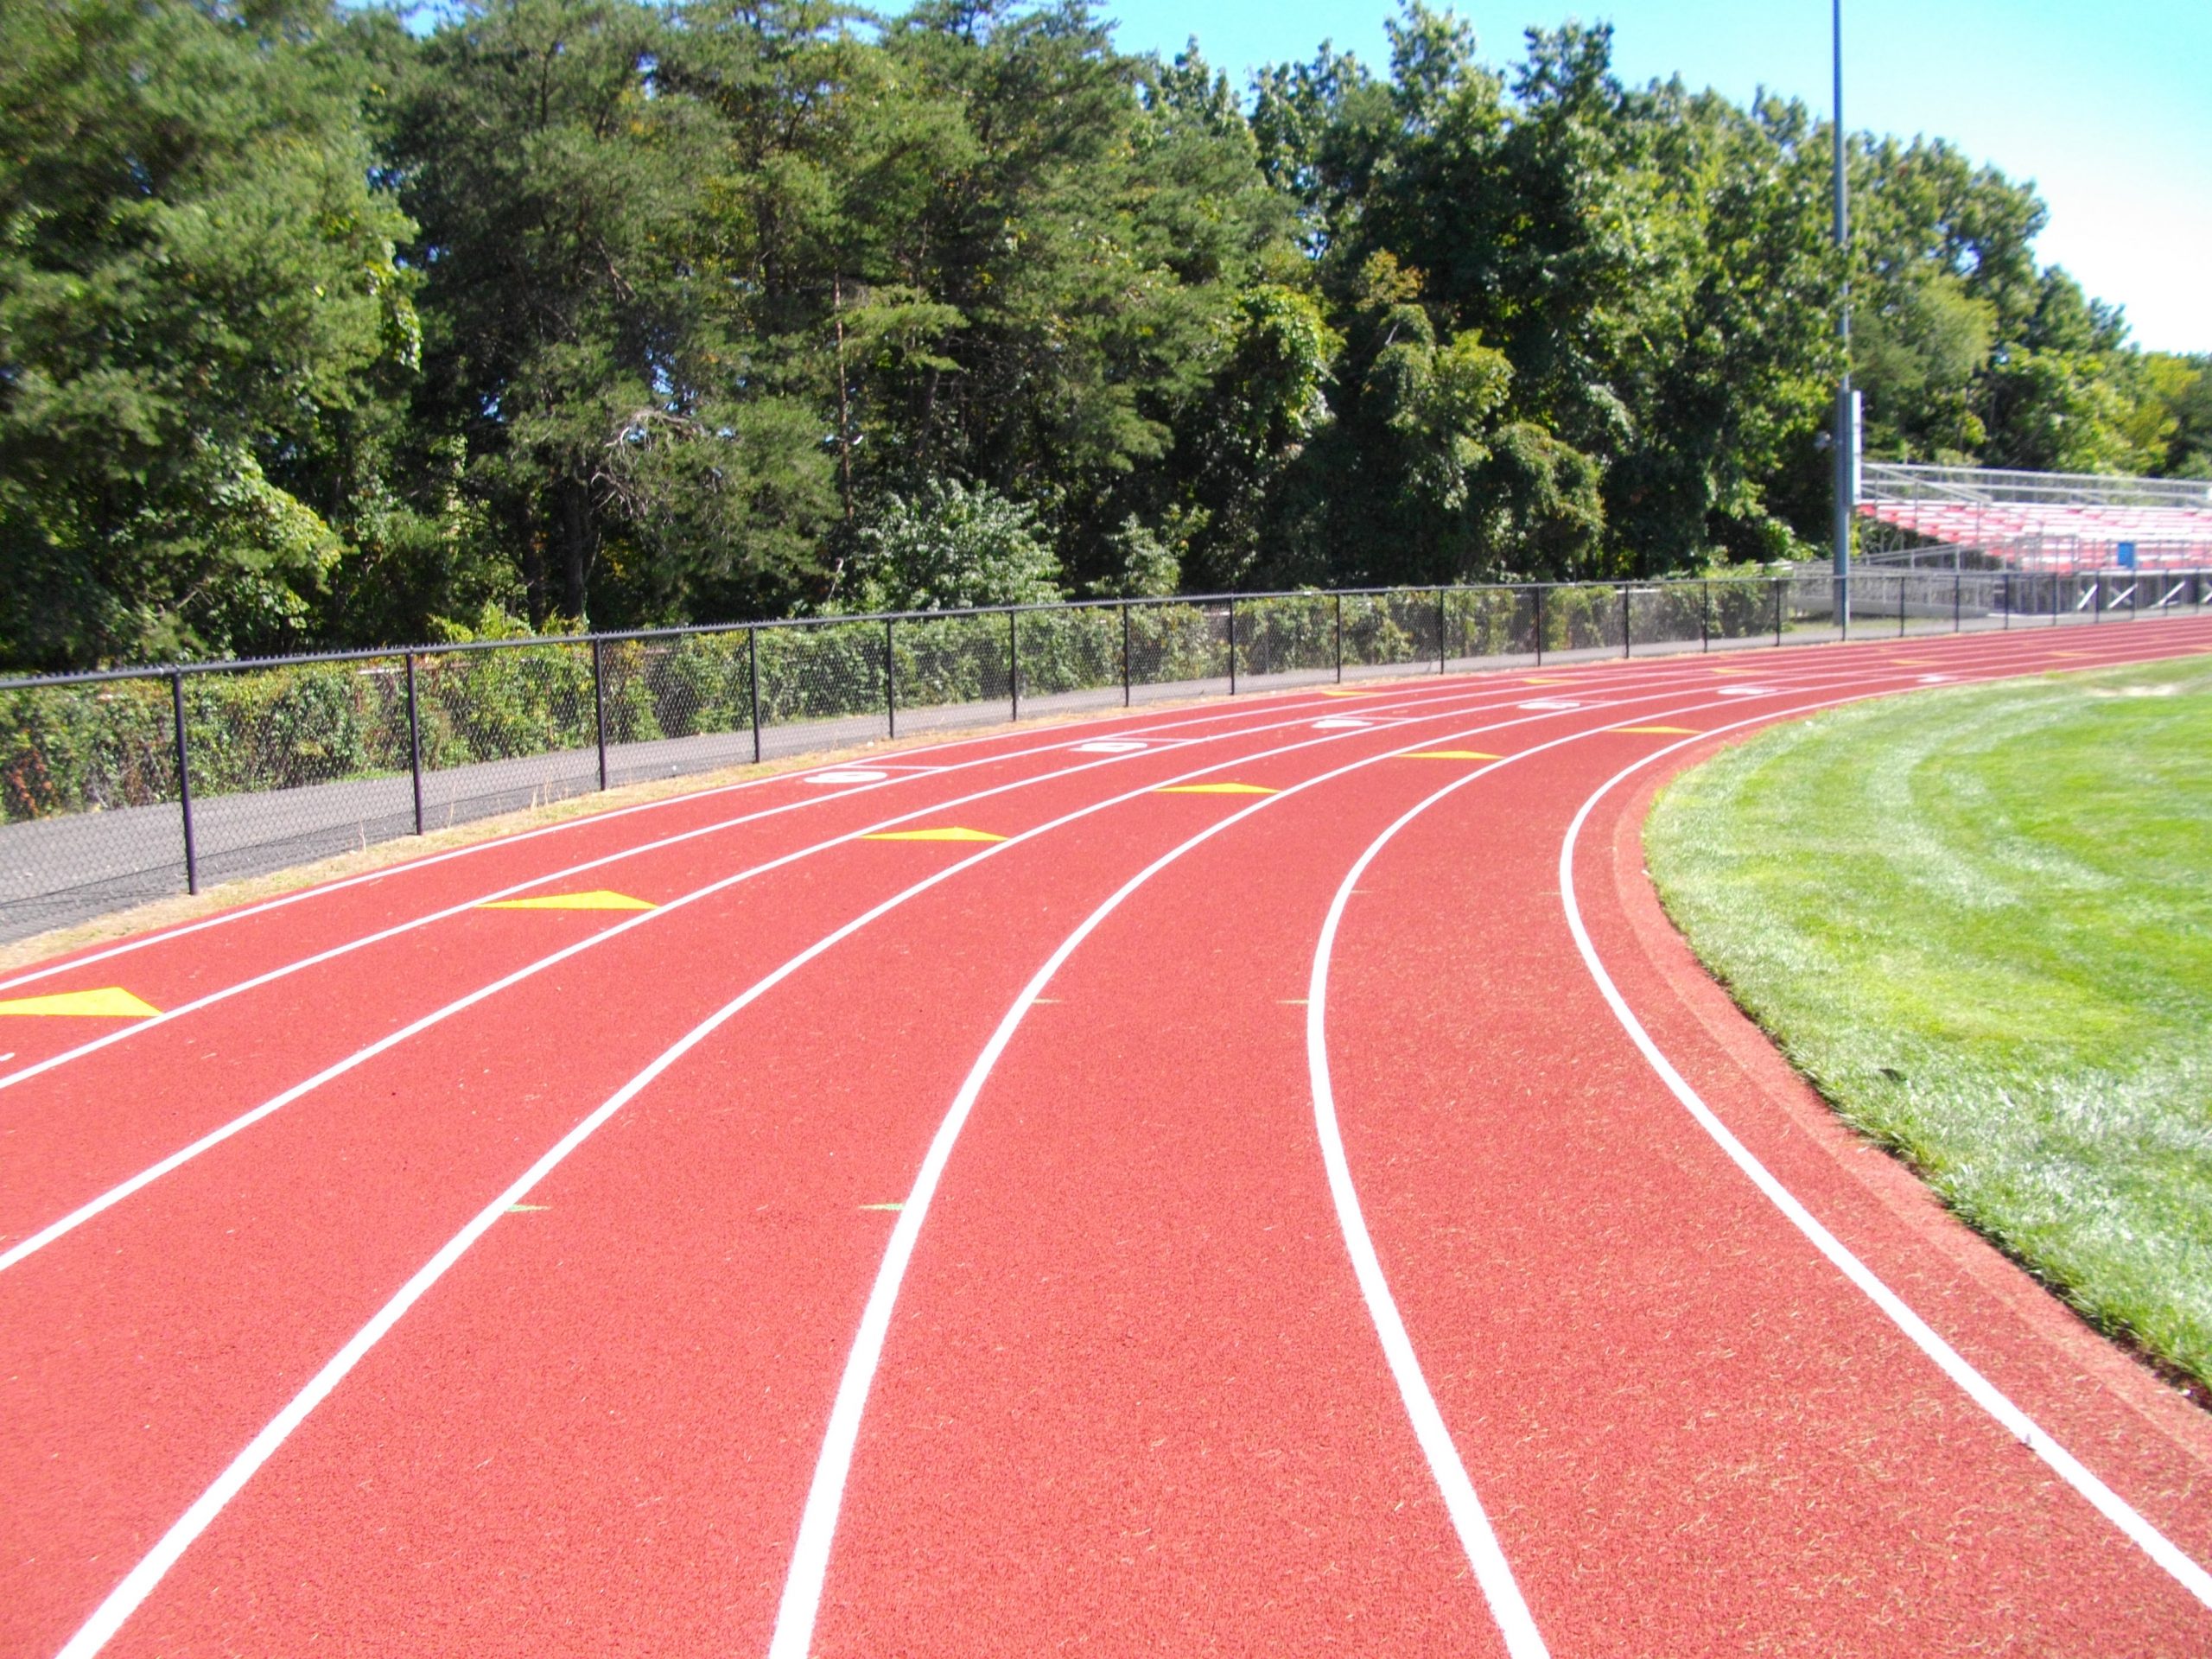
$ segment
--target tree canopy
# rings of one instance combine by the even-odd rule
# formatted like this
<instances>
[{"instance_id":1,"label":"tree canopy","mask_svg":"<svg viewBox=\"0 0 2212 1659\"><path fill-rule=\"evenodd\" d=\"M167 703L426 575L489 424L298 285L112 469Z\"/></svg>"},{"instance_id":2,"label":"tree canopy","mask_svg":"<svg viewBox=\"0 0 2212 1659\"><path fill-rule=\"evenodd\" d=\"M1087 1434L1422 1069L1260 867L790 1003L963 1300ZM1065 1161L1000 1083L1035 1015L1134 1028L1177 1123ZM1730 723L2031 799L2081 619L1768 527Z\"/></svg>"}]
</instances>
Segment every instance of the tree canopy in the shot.
<instances>
[{"instance_id":1,"label":"tree canopy","mask_svg":"<svg viewBox=\"0 0 2212 1659\"><path fill-rule=\"evenodd\" d=\"M329 0L40 0L0 10L0 652L15 669L412 640L491 627L626 626L830 609L1245 587L1650 574L1802 555L1825 531L1838 289L1850 278L1870 457L2212 476L2212 362L2133 350L2121 316L2032 252L2045 212L2031 189L1935 140L1852 137L1855 238L1847 264L1827 243L1828 130L1802 105L1620 82L1605 26L1529 30L1514 62L1488 62L1463 20L1407 0L1382 66L1330 48L1234 87L1191 47L1171 61L1122 53L1085 0L924 0L895 16L822 0L462 0L424 29Z\"/></svg>"}]
</instances>

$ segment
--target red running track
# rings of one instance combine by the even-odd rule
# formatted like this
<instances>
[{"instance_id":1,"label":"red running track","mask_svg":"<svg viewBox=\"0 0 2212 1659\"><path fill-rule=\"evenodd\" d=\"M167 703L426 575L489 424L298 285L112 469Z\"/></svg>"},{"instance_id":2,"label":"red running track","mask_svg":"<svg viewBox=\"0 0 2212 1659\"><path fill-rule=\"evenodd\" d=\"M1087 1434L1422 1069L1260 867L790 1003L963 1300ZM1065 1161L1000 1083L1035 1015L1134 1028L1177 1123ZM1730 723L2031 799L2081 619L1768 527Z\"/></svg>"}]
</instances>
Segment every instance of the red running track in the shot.
<instances>
[{"instance_id":1,"label":"red running track","mask_svg":"<svg viewBox=\"0 0 2212 1659\"><path fill-rule=\"evenodd\" d=\"M1760 722L1916 685L2212 651L2212 625L2169 621L1384 683L898 751L861 785L793 774L427 861L16 977L17 996L121 985L167 1014L138 1022L8 1019L0 1112L0 1653L998 1654L2212 1653L2212 1430L2201 1413L2100 1343L1829 1116L1687 957L1643 880L1637 830L1662 777ZM482 911L484 897L613 888L654 910ZM998 841L866 840L957 826Z\"/></svg>"}]
</instances>

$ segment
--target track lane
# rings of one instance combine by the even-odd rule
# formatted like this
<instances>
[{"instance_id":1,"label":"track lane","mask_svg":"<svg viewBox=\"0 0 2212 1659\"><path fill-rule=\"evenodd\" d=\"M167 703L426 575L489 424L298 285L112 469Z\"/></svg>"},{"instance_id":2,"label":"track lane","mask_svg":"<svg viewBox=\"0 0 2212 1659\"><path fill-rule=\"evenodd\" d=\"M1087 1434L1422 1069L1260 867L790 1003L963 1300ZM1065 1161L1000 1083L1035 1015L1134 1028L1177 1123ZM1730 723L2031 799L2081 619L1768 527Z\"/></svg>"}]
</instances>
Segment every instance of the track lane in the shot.
<instances>
[{"instance_id":1,"label":"track lane","mask_svg":"<svg viewBox=\"0 0 2212 1659\"><path fill-rule=\"evenodd\" d=\"M507 1300L502 1304L510 1318L516 1309L512 1299L512 1292L509 1291L505 1293ZM505 1236L505 1231L503 1228L498 1231L500 1241L504 1243ZM306 1501L311 1505L317 1501L314 1497L310 1496ZM976 948L980 950L985 947L982 944ZM493 1321L493 1330L497 1328L497 1322ZM550 1232L551 1229L547 1229L543 1230ZM276 1593L273 1589L270 1593ZM556 1214L559 1207L556 1206ZM887 849L882 850L891 850ZM489 1339L488 1335L486 1339ZM281 1567L281 1563L276 1564Z\"/></svg>"},{"instance_id":2,"label":"track lane","mask_svg":"<svg viewBox=\"0 0 2212 1659\"><path fill-rule=\"evenodd\" d=\"M0 1280L0 1329L10 1332L8 1369L36 1386L18 1397L22 1464L0 1478L25 1495L13 1514L21 1548L91 1569L107 1541L138 1534L225 1455L318 1360L373 1286L391 1286L466 1212L470 1182L493 1191L539 1141L528 1125L571 1117L608 1071L660 1046L734 969L722 939L738 939L761 961L818 931L823 906L842 915L868 889L859 865L904 871L898 855L941 856L949 850L868 842L786 872L797 886L755 908L785 931L773 941L728 928L707 905L681 925L700 950L723 952L703 985L667 972L669 944L632 935L592 967L593 1001L579 1008L573 985L546 984L495 1019L471 1021L445 1043L427 1075L373 1068L315 1101L315 1110L270 1119L246 1155L235 1142ZM83 1575L55 1570L28 1587L20 1610L45 1626L85 1588ZM1089 776L1004 798L1033 812L1092 809L1099 785ZM1299 732L1296 741L1323 747L1380 741L1374 734ZM301 1274L333 1234L346 1244L346 1259ZM168 1247L181 1236L224 1241L220 1251L180 1253ZM543 1053L567 1056L557 1080L544 1077ZM166 1431L150 1446L142 1427L152 1419ZM177 1384L177 1376L209 1376L218 1386ZM255 1357L244 1377L228 1374L246 1351ZM97 1298L85 1297L88 1274L104 1281ZM1149 778L1134 781L1140 802L1148 800Z\"/></svg>"},{"instance_id":3,"label":"track lane","mask_svg":"<svg viewBox=\"0 0 2212 1659\"><path fill-rule=\"evenodd\" d=\"M1380 820L1461 764L1406 760L1269 808L1159 875L1059 969L992 1071L920 1237L862 1422L815 1624L792 1627L815 1655L1096 1652L1499 1654L1505 1652L1376 1354L1313 1165L1295 1033L1310 915L1299 902L1300 873L1337 868Z\"/></svg>"},{"instance_id":4,"label":"track lane","mask_svg":"<svg viewBox=\"0 0 2212 1659\"><path fill-rule=\"evenodd\" d=\"M2095 1511L2052 1478L1837 1277L1721 1160L1624 1041L1589 982L1560 971L1560 938L1497 894L1535 889L1559 843L1469 791L1410 827L1378 863L1339 958L1338 1050L1348 1141L1392 1281L1476 1480L1551 1522L1505 1540L1542 1624L1575 1652L1807 1649L1909 1654L1984 1650L1999 1638L2038 1651L2185 1652L2212 1637L2202 1608ZM1986 1326L1989 1313L1958 1279L1924 1262L1905 1287L1944 1325ZM1543 791L1547 813L1570 812L1633 752ZM1479 985L1495 1016L1471 1026L1436 988L1454 979ZM2162 1477L2135 1493L2155 1511L2201 1475L2169 1456ZM2088 1453L2132 1428L2133 1407L2106 1399ZM1460 866L1469 840L1499 851L1479 882ZM1478 1292L1454 1265L1480 1259L1487 1279Z\"/></svg>"},{"instance_id":5,"label":"track lane","mask_svg":"<svg viewBox=\"0 0 2212 1659\"><path fill-rule=\"evenodd\" d=\"M1173 1643L1215 1652L1278 1652L1344 1643L1402 1651L1496 1649L1439 1611L1438 1592L1371 1535L1352 1550L1329 1522L1377 1512L1365 1483L1380 1474L1428 1505L1403 1522L1435 1560L1435 1488L1416 1458L1395 1466L1361 1439L1382 1393L1404 1453L1403 1416L1373 1364L1372 1337L1351 1348L1370 1363L1358 1386L1341 1376L1349 1278L1303 1260L1319 1194L1307 1168L1281 1163L1311 1120L1302 1087L1269 1089L1268 1068L1302 1073L1302 1058L1225 1037L1281 1023L1281 928L1301 869L1340 868L1300 837L1327 846L1373 809L1363 800L1246 831L1230 868L1171 871L1114 934L1119 953L1073 960L1052 985L1064 1006L1038 1010L1056 1035L1018 1037L995 1076L976 1135L1000 1137L952 1165L941 1211L917 1252L916 1307L904 1314L857 1456L850 1514L810 1651L999 1652L1096 1641L1114 1650ZM1160 1449L1177 1437L1198 1441L1203 1475ZM1374 1588L1395 1569L1399 1599ZM1339 1305L1317 1321L1310 1311L1334 1294Z\"/></svg>"},{"instance_id":6,"label":"track lane","mask_svg":"<svg viewBox=\"0 0 2212 1659\"><path fill-rule=\"evenodd\" d=\"M662 926L664 916L712 888L791 860L833 850L855 836L927 822L941 813L992 810L1011 792L1061 778L1173 764L1174 753L1263 740L1270 733L1305 729L1311 710L1294 709L1217 734L1153 739L1160 748L1097 754L1084 748L1091 738L1052 747L1050 766L995 783L975 780L951 798L873 817L863 802L842 823L808 822L826 836L792 846L789 834L753 847L755 861L733 873L727 861L748 854L719 837L652 849L631 866L631 886L662 909L611 921L605 913L462 912L444 927L381 943L373 956L325 963L262 996L208 1011L198 1019L147 1033L148 1042L98 1053L15 1096L0 1096L0 1272L50 1241L54 1230L89 1218L79 1207L118 1200L149 1168L288 1103L297 1090L371 1058L522 976L551 967L618 934ZM1370 703L1376 718L1414 716L1437 701L1434 695ZM1445 707L1487 690L1479 684L1445 693ZM166 1075L158 1092L140 1086L149 1066Z\"/></svg>"},{"instance_id":7,"label":"track lane","mask_svg":"<svg viewBox=\"0 0 2212 1659\"><path fill-rule=\"evenodd\" d=\"M1540 723L1552 717L1547 713L1523 713L1517 717L1525 723ZM1402 740L1414 734L1419 728L1402 729L1394 735ZM1339 737L1326 740L1332 742L1337 742L1345 741ZM804 1298L785 1299L797 1300L804 1304ZM1315 741L1315 747L1321 747L1321 739ZM1373 741L1370 734L1368 741ZM1177 804L1187 804L1183 802ZM1094 809L1085 809L1086 811Z\"/></svg>"},{"instance_id":8,"label":"track lane","mask_svg":"<svg viewBox=\"0 0 2212 1659\"><path fill-rule=\"evenodd\" d=\"M1584 836L1611 843L1600 869L1579 885L1580 907L1595 946L1630 1007L1685 1077L1746 1146L1794 1192L1818 1194L1823 1220L1915 1308L1969 1307L1973 1315L1948 1333L1966 1357L2013 1399L2033 1402L2037 1419L2064 1446L2078 1448L2195 1560L2212 1561L2212 1422L2203 1409L2082 1321L2030 1275L1959 1223L1903 1165L1852 1132L1702 969L1666 917L1643 867L1642 828L1650 798L1669 775L1697 760L1694 751L1656 764L1613 813L1610 832L1593 821Z\"/></svg>"},{"instance_id":9,"label":"track lane","mask_svg":"<svg viewBox=\"0 0 2212 1659\"><path fill-rule=\"evenodd\" d=\"M1635 924L1637 905L1656 911L1656 895L1623 880L1642 867L1621 863L1623 844L1639 837L1643 792L1622 787L1643 774L1676 771L1688 757L1662 753L1586 800L1561 849L1562 891L1584 962L1639 1049L1662 1060L1662 1078L1738 1163L1852 1281L1877 1299L1944 1372L2212 1612L2212 1575L2196 1562L2212 1560L2212 1511L2190 1497L2212 1484L2212 1421L2084 1325L2018 1268L1941 1210L1933 1195L1850 1134L1795 1074L1775 1075L1713 1007L1696 1008L1701 976L1662 978ZM2075 1446L2145 1499L2146 1516L2073 1460ZM1924 1328L1919 1308L1942 1309L1958 1339Z\"/></svg>"}]
</instances>

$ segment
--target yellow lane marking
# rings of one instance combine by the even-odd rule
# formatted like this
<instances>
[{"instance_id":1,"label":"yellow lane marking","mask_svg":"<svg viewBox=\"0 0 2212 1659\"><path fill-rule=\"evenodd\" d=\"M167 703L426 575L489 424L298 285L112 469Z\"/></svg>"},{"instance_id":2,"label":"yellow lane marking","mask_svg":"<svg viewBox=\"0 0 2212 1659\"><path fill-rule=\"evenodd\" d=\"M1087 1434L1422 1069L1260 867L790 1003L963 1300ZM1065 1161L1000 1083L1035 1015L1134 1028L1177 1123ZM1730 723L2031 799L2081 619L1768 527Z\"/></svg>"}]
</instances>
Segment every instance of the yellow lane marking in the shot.
<instances>
[{"instance_id":1,"label":"yellow lane marking","mask_svg":"<svg viewBox=\"0 0 2212 1659\"><path fill-rule=\"evenodd\" d=\"M1213 783L1170 785L1160 787L1155 792L1179 794L1220 795L1270 795L1280 791L1271 787L1236 782Z\"/></svg>"},{"instance_id":2,"label":"yellow lane marking","mask_svg":"<svg viewBox=\"0 0 2212 1659\"><path fill-rule=\"evenodd\" d=\"M1362 697L1380 695L1380 690L1374 689L1324 688L1319 690L1319 695L1332 697Z\"/></svg>"},{"instance_id":3,"label":"yellow lane marking","mask_svg":"<svg viewBox=\"0 0 2212 1659\"><path fill-rule=\"evenodd\" d=\"M1575 683L1571 678L1554 677L1525 677L1522 683L1542 685Z\"/></svg>"},{"instance_id":4,"label":"yellow lane marking","mask_svg":"<svg viewBox=\"0 0 2212 1659\"><path fill-rule=\"evenodd\" d=\"M1467 750L1404 752L1396 758L1473 761L1494 761L1503 757L1493 753Z\"/></svg>"},{"instance_id":5,"label":"yellow lane marking","mask_svg":"<svg viewBox=\"0 0 2212 1659\"><path fill-rule=\"evenodd\" d=\"M2094 657L2094 653L2072 651L2054 651L2049 654L2056 657L2075 658L2085 658Z\"/></svg>"},{"instance_id":6,"label":"yellow lane marking","mask_svg":"<svg viewBox=\"0 0 2212 1659\"><path fill-rule=\"evenodd\" d=\"M540 1205L516 1204L509 1206L507 1212L512 1214L542 1212L547 1210L550 1206Z\"/></svg>"},{"instance_id":7,"label":"yellow lane marking","mask_svg":"<svg viewBox=\"0 0 2212 1659\"><path fill-rule=\"evenodd\" d=\"M1668 725L1649 725L1646 726L1628 726L1613 728L1616 732L1625 734L1681 735L1700 734L1700 728L1690 728Z\"/></svg>"},{"instance_id":8,"label":"yellow lane marking","mask_svg":"<svg viewBox=\"0 0 2212 1659\"><path fill-rule=\"evenodd\" d=\"M898 1212L903 1211L903 1202L888 1202L863 1205L857 1207L861 1211Z\"/></svg>"},{"instance_id":9,"label":"yellow lane marking","mask_svg":"<svg viewBox=\"0 0 2212 1659\"><path fill-rule=\"evenodd\" d=\"M649 902L611 890L591 890L503 900L486 901L476 907L499 910L645 911L656 908Z\"/></svg>"},{"instance_id":10,"label":"yellow lane marking","mask_svg":"<svg viewBox=\"0 0 2212 1659\"><path fill-rule=\"evenodd\" d=\"M877 832L863 836L861 839L883 842L995 842L1007 840L1003 836L958 826L947 826L912 830Z\"/></svg>"},{"instance_id":11,"label":"yellow lane marking","mask_svg":"<svg viewBox=\"0 0 2212 1659\"><path fill-rule=\"evenodd\" d=\"M159 1011L130 992L118 986L96 989L47 995L0 1001L0 1015L143 1018L156 1015Z\"/></svg>"}]
</instances>

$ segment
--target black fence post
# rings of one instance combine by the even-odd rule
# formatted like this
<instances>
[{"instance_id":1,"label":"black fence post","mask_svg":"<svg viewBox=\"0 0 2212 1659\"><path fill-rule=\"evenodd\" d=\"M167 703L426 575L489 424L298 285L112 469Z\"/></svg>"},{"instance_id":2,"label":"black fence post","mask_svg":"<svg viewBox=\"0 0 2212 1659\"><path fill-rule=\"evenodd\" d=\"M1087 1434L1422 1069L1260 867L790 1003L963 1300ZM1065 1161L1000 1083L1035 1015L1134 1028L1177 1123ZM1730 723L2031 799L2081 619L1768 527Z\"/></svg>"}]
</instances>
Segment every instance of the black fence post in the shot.
<instances>
[{"instance_id":1,"label":"black fence post","mask_svg":"<svg viewBox=\"0 0 2212 1659\"><path fill-rule=\"evenodd\" d=\"M1233 696L1237 693L1237 657L1236 602L1235 595L1229 597L1227 626L1229 694Z\"/></svg>"},{"instance_id":2,"label":"black fence post","mask_svg":"<svg viewBox=\"0 0 2212 1659\"><path fill-rule=\"evenodd\" d=\"M1836 614L1840 640L1847 640L1850 615L1849 588L1851 578L1847 575L1834 577L1835 599L1833 607Z\"/></svg>"},{"instance_id":3,"label":"black fence post","mask_svg":"<svg viewBox=\"0 0 2212 1659\"><path fill-rule=\"evenodd\" d=\"M1898 637L1903 638L1906 631L1907 600L1907 576L1905 572L1900 570L1897 576L1897 602L1899 610Z\"/></svg>"},{"instance_id":4,"label":"black fence post","mask_svg":"<svg viewBox=\"0 0 2212 1659\"><path fill-rule=\"evenodd\" d=\"M1535 666L1542 666L1547 621L1547 588L1540 584L1535 588Z\"/></svg>"},{"instance_id":5,"label":"black fence post","mask_svg":"<svg viewBox=\"0 0 2212 1659\"><path fill-rule=\"evenodd\" d=\"M1122 662L1125 708L1131 706L1133 678L1132 664L1132 605L1126 599L1120 604L1122 642Z\"/></svg>"},{"instance_id":6,"label":"black fence post","mask_svg":"<svg viewBox=\"0 0 2212 1659\"><path fill-rule=\"evenodd\" d=\"M1623 583L1621 594L1624 639L1624 658L1632 655L1631 584Z\"/></svg>"},{"instance_id":7,"label":"black fence post","mask_svg":"<svg viewBox=\"0 0 2212 1659\"><path fill-rule=\"evenodd\" d=\"M1776 578L1774 584L1774 628L1776 646L1779 647L1783 642L1784 615L1784 603L1783 592L1788 578Z\"/></svg>"},{"instance_id":8,"label":"black fence post","mask_svg":"<svg viewBox=\"0 0 2212 1659\"><path fill-rule=\"evenodd\" d=\"M188 893L196 895L199 891L196 847L189 773L189 760L181 671L172 671L171 678L175 760L179 784L184 853Z\"/></svg>"},{"instance_id":9,"label":"black fence post","mask_svg":"<svg viewBox=\"0 0 2212 1659\"><path fill-rule=\"evenodd\" d=\"M2104 583L2102 575L2100 571L2092 575L2093 622L2101 624L2103 613L2103 595Z\"/></svg>"},{"instance_id":10,"label":"black fence post","mask_svg":"<svg viewBox=\"0 0 2212 1659\"><path fill-rule=\"evenodd\" d=\"M1446 673L1446 589L1440 586L1437 594L1438 660L1440 676Z\"/></svg>"},{"instance_id":11,"label":"black fence post","mask_svg":"<svg viewBox=\"0 0 2212 1659\"><path fill-rule=\"evenodd\" d=\"M591 649L598 784L599 790L604 791L607 787L607 762L604 696L603 641L595 634L591 640Z\"/></svg>"},{"instance_id":12,"label":"black fence post","mask_svg":"<svg viewBox=\"0 0 2212 1659\"><path fill-rule=\"evenodd\" d=\"M1954 633L1962 631L1962 571L1955 564L1954 600Z\"/></svg>"},{"instance_id":13,"label":"black fence post","mask_svg":"<svg viewBox=\"0 0 2212 1659\"><path fill-rule=\"evenodd\" d=\"M1708 578L1701 583L1701 652L1709 652L1710 647L1712 613L1712 584Z\"/></svg>"},{"instance_id":14,"label":"black fence post","mask_svg":"<svg viewBox=\"0 0 2212 1659\"><path fill-rule=\"evenodd\" d=\"M1342 684L1344 673L1344 635L1343 613L1344 594L1340 591L1334 595L1334 668L1336 683Z\"/></svg>"},{"instance_id":15,"label":"black fence post","mask_svg":"<svg viewBox=\"0 0 2212 1659\"><path fill-rule=\"evenodd\" d=\"M416 655L410 652L405 654L405 683L410 741L414 832L418 837L424 833L424 821L422 756Z\"/></svg>"},{"instance_id":16,"label":"black fence post","mask_svg":"<svg viewBox=\"0 0 2212 1659\"><path fill-rule=\"evenodd\" d=\"M2012 573L2008 567L2000 575L2003 631L2009 632L2012 607Z\"/></svg>"},{"instance_id":17,"label":"black fence post","mask_svg":"<svg viewBox=\"0 0 2212 1659\"><path fill-rule=\"evenodd\" d=\"M1020 668L1018 624L1018 612L1010 609L1007 613L1008 622L1010 721L1018 721L1020 710L1019 680Z\"/></svg>"},{"instance_id":18,"label":"black fence post","mask_svg":"<svg viewBox=\"0 0 2212 1659\"><path fill-rule=\"evenodd\" d=\"M886 670L887 737L893 740L896 738L895 654L894 632L895 619L886 618Z\"/></svg>"},{"instance_id":19,"label":"black fence post","mask_svg":"<svg viewBox=\"0 0 2212 1659\"><path fill-rule=\"evenodd\" d=\"M747 627L748 654L749 699L751 715L753 764L759 765L762 758L762 719L758 643L760 629L757 623Z\"/></svg>"}]
</instances>

